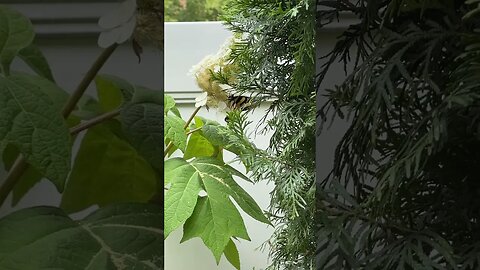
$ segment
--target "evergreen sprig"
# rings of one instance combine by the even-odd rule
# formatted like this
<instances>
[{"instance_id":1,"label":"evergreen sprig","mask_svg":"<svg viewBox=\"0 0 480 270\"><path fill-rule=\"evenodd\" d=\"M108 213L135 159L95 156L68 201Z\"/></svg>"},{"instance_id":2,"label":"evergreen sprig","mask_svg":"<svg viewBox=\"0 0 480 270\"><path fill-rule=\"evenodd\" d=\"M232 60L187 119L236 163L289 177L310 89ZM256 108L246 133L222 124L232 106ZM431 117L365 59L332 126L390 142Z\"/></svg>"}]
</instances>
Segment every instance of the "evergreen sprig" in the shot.
<instances>
[{"instance_id":1,"label":"evergreen sprig","mask_svg":"<svg viewBox=\"0 0 480 270\"><path fill-rule=\"evenodd\" d=\"M325 92L327 100L317 113L323 123L332 115L351 118L351 124L336 149L333 171L317 185L317 237L319 244L317 252L317 269L474 269L480 268L478 257L480 203L479 199L478 168L480 164L480 91L479 78L480 50L479 19L473 11L478 7L462 1L430 1L422 0L384 1L364 0L332 6L327 2L317 2L325 10L316 14L324 21L348 9L359 17L360 23L347 29L337 43L319 74L317 84L319 93L326 91L320 86L331 64L338 60L354 68L343 83ZM349 55L354 45L360 46L356 56L352 61ZM351 29L360 29L353 35Z\"/></svg>"},{"instance_id":2,"label":"evergreen sprig","mask_svg":"<svg viewBox=\"0 0 480 270\"><path fill-rule=\"evenodd\" d=\"M243 154L244 159L251 161L250 171L257 181L272 181L275 185L271 198L270 217L275 226L275 232L268 242L272 261L271 269L314 269L315 238L313 225L315 192L315 154L312 150L315 146L315 99L314 74L315 70L314 31L314 14L315 6L312 0L289 1L281 0L229 0L227 4L224 19L229 29L236 33L237 38L232 47L231 59L237 68L235 75L236 81L234 88L235 94L252 96L254 103L272 102L267 114L261 121L272 134L270 145L266 150L257 150ZM235 121L235 117L229 117L229 121Z\"/></svg>"}]
</instances>

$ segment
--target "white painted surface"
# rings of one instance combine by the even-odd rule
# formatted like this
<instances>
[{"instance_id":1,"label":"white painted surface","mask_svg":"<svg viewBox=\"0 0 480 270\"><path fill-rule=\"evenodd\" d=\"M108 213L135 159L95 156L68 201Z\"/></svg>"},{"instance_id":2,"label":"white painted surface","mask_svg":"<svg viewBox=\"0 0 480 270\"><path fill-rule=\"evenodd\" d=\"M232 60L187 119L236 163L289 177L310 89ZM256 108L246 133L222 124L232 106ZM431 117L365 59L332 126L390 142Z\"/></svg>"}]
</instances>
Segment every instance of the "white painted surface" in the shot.
<instances>
[{"instance_id":1,"label":"white painted surface","mask_svg":"<svg viewBox=\"0 0 480 270\"><path fill-rule=\"evenodd\" d=\"M192 100L200 91L189 73L191 68L198 63L205 57L210 54L215 54L221 46L231 35L229 31L225 29L221 22L175 22L171 23L165 23L165 91L175 97L175 99L181 102L192 102Z\"/></svg>"}]
</instances>

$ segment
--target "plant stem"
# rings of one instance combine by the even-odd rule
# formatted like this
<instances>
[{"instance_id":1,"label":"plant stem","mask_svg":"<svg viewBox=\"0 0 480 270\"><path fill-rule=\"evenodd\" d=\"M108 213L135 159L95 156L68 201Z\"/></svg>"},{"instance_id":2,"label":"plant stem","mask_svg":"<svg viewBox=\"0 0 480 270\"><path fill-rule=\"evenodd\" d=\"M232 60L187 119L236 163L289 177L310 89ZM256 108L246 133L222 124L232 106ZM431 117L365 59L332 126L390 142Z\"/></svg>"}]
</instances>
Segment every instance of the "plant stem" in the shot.
<instances>
[{"instance_id":1,"label":"plant stem","mask_svg":"<svg viewBox=\"0 0 480 270\"><path fill-rule=\"evenodd\" d=\"M120 109L116 109L118 110L111 111L91 119L80 124L70 129L70 133L71 135L75 135L81 132L82 131L101 123L105 121L113 118L119 115L120 113Z\"/></svg>"},{"instance_id":2,"label":"plant stem","mask_svg":"<svg viewBox=\"0 0 480 270\"><path fill-rule=\"evenodd\" d=\"M194 129L188 132L187 131L187 135L189 135L193 133L202 129L202 127L200 127L195 129Z\"/></svg>"},{"instance_id":3,"label":"plant stem","mask_svg":"<svg viewBox=\"0 0 480 270\"><path fill-rule=\"evenodd\" d=\"M119 45L115 44L103 50L103 51L92 65L66 103L62 111L62 116L66 119L75 108L78 102L83 95L90 84L108 59ZM6 178L0 187L0 207L3 206L6 199L21 177L29 167L29 165L23 155L20 154L9 171Z\"/></svg>"},{"instance_id":4,"label":"plant stem","mask_svg":"<svg viewBox=\"0 0 480 270\"><path fill-rule=\"evenodd\" d=\"M191 123L195 116L201 108L202 107L197 107L190 117L187 121L184 126L184 129L187 129L190 123Z\"/></svg>"},{"instance_id":5,"label":"plant stem","mask_svg":"<svg viewBox=\"0 0 480 270\"><path fill-rule=\"evenodd\" d=\"M7 176L5 180L2 184L0 188L0 208L4 203L6 199L17 183L18 181L24 173L28 168L29 166L24 157L20 154L17 158L9 171Z\"/></svg>"},{"instance_id":6,"label":"plant stem","mask_svg":"<svg viewBox=\"0 0 480 270\"><path fill-rule=\"evenodd\" d=\"M78 102L81 98L90 84L103 66L118 46L116 43L103 51L92 65L80 83L77 88L69 98L62 111L65 120L75 108Z\"/></svg>"},{"instance_id":7,"label":"plant stem","mask_svg":"<svg viewBox=\"0 0 480 270\"><path fill-rule=\"evenodd\" d=\"M197 107L185 124L184 127L184 129L188 128L189 125L194 118L195 116L201 108L202 107ZM171 149L173 146L173 142L171 141L167 146L164 152L164 158L166 157L168 153Z\"/></svg>"}]
</instances>

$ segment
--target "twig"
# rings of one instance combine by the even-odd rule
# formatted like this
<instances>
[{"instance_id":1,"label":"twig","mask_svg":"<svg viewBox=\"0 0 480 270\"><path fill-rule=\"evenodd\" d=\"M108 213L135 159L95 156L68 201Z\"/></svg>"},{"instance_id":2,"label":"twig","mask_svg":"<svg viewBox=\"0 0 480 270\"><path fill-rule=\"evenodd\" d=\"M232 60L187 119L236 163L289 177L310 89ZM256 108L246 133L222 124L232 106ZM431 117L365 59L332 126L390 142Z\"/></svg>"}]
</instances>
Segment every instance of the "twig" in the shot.
<instances>
[{"instance_id":1,"label":"twig","mask_svg":"<svg viewBox=\"0 0 480 270\"><path fill-rule=\"evenodd\" d=\"M120 109L118 109L101 115L84 122L70 129L70 133L71 135L75 135L81 132L82 131L101 123L109 119L111 119L119 115L120 113Z\"/></svg>"},{"instance_id":2,"label":"twig","mask_svg":"<svg viewBox=\"0 0 480 270\"><path fill-rule=\"evenodd\" d=\"M92 65L76 89L68 99L62 111L62 116L66 119L75 108L78 102L85 92L89 85L93 80L99 71L118 46L117 44L116 44L109 47L103 51ZM21 177L29 167L29 165L23 155L20 154L9 171L6 178L0 187L0 207L3 206L6 199Z\"/></svg>"},{"instance_id":3,"label":"twig","mask_svg":"<svg viewBox=\"0 0 480 270\"><path fill-rule=\"evenodd\" d=\"M201 127L194 129L186 133L188 135L192 134L193 133L202 129L202 127Z\"/></svg>"},{"instance_id":4,"label":"twig","mask_svg":"<svg viewBox=\"0 0 480 270\"><path fill-rule=\"evenodd\" d=\"M66 120L68 117L75 108L78 102L81 98L90 84L103 66L118 46L116 43L103 51L92 65L76 89L69 98L62 111L62 114Z\"/></svg>"}]
</instances>

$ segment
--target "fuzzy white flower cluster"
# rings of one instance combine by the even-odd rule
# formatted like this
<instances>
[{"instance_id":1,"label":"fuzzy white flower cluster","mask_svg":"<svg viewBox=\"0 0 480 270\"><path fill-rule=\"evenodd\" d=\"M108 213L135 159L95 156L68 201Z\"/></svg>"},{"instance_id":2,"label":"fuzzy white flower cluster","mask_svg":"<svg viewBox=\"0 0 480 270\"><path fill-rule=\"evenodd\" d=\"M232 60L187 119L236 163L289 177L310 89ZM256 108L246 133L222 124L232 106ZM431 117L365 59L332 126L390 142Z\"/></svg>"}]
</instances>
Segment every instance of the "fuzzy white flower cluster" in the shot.
<instances>
[{"instance_id":1,"label":"fuzzy white flower cluster","mask_svg":"<svg viewBox=\"0 0 480 270\"><path fill-rule=\"evenodd\" d=\"M226 111L228 108L227 104L228 102L229 90L231 90L234 83L234 78L230 75L228 84L222 84L212 79L212 73L216 73L221 72L225 74L230 74L234 67L232 63L228 58L231 52L230 46L235 41L233 37L227 40L216 54L208 55L196 65L192 67L189 73L195 77L197 85L203 92L195 99L196 103L196 107L206 106L208 108L215 108L220 111Z\"/></svg>"}]
</instances>

